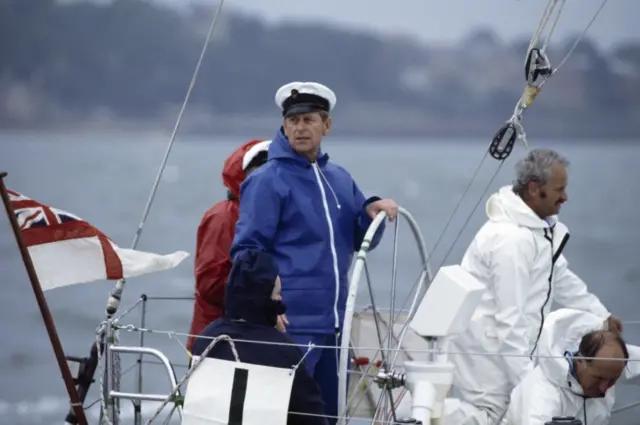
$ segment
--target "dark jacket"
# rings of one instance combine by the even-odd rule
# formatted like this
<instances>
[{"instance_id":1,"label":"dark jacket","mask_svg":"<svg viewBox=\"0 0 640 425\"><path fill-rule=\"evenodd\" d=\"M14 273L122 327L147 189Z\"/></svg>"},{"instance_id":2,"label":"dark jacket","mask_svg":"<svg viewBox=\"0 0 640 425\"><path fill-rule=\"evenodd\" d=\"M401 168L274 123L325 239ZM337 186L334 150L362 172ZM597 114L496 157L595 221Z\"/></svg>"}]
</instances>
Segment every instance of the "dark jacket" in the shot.
<instances>
[{"instance_id":1,"label":"dark jacket","mask_svg":"<svg viewBox=\"0 0 640 425\"><path fill-rule=\"evenodd\" d=\"M278 315L284 312L283 303L270 299L278 271L277 266L268 254L248 249L236 257L229 276L225 296L224 316L208 325L200 335L212 338L225 334L234 339L293 344L289 338L274 327ZM282 345L260 344L238 341L235 345L240 361L246 363L283 368L291 368L296 365L300 364L295 373L289 407L289 411L317 415L324 415L324 405L319 388L315 382L308 374L304 365L300 363L304 354L301 349L292 345ZM289 413L288 425L328 425L327 419L322 416L311 416ZM228 360L235 360L228 342L221 341L212 348L207 357ZM210 343L210 339L196 338L192 348L192 355L200 356Z\"/></svg>"}]
</instances>

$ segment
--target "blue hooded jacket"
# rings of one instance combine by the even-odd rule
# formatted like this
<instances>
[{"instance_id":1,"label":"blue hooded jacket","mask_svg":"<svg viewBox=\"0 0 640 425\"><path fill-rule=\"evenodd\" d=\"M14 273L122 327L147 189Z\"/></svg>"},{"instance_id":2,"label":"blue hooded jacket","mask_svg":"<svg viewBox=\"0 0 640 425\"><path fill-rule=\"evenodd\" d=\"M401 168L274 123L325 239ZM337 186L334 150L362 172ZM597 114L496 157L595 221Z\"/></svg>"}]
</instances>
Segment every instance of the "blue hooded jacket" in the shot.
<instances>
[{"instance_id":1,"label":"blue hooded jacket","mask_svg":"<svg viewBox=\"0 0 640 425\"><path fill-rule=\"evenodd\" d=\"M328 425L325 415L325 406L318 386L308 373L303 361L303 351L292 342L289 338L274 327L278 314L284 313L283 304L270 299L278 272L277 266L269 254L259 251L248 250L238 255L233 263L227 283L225 298L224 316L209 324L200 335L208 338L196 338L192 350L192 355L201 356L210 343L212 338L222 335L227 335L233 339L240 361L246 363L283 368L290 368L300 364L295 373L289 406L288 425ZM207 357L226 360L235 360L228 342L220 341L210 350ZM257 341L263 343L259 344L246 341ZM212 385L217 385L213 376ZM275 344L263 344L270 342Z\"/></svg>"},{"instance_id":2,"label":"blue hooded jacket","mask_svg":"<svg viewBox=\"0 0 640 425\"><path fill-rule=\"evenodd\" d=\"M281 128L269 147L267 163L250 175L241 186L239 216L230 253L232 258L247 249L256 249L270 253L277 262L282 283L282 297L287 306L288 332L304 334L332 334L341 331L348 290L348 274L354 252L359 250L366 232L372 221L365 210L366 206L381 198L373 197L366 199L348 172L341 167L330 162L327 153L320 153L316 162L312 163L292 149ZM370 250L378 245L384 230L384 223L371 241Z\"/></svg>"}]
</instances>

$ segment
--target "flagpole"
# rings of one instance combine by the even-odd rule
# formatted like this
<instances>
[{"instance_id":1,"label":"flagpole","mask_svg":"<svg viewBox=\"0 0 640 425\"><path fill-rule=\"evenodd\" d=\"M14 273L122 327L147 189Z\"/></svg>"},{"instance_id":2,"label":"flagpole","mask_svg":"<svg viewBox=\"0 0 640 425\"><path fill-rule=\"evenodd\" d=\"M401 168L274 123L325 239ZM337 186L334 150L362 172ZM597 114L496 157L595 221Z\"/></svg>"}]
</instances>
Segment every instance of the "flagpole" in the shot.
<instances>
[{"instance_id":1,"label":"flagpole","mask_svg":"<svg viewBox=\"0 0 640 425\"><path fill-rule=\"evenodd\" d=\"M61 343L54 324L53 318L49 309L29 252L23 241L17 219L11 206L7 189L4 183L4 179L8 174L5 172L0 172L0 194L18 246L22 257L23 262L28 274L34 294L38 304L44 323L48 333L55 356L68 393L72 408L80 425L88 425L85 413L74 383L72 375L65 357Z\"/></svg>"}]
</instances>

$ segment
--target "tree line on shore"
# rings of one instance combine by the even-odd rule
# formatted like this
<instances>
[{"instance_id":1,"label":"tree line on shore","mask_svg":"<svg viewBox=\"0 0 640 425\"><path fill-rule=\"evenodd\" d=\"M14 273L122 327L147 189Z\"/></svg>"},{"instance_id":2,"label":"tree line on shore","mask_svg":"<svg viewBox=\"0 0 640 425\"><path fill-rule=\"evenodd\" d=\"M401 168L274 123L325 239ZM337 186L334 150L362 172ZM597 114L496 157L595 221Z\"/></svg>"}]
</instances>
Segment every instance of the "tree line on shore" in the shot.
<instances>
[{"instance_id":1,"label":"tree line on shore","mask_svg":"<svg viewBox=\"0 0 640 425\"><path fill-rule=\"evenodd\" d=\"M489 30L476 30L454 47L430 46L407 39L334 28L328 25L284 23L271 26L260 19L223 9L188 110L201 115L245 117L233 125L252 126L252 117L276 116L273 95L278 86L292 80L321 81L337 91L339 103L336 113L343 117L345 130L366 133L371 121L386 120L385 128L393 132L406 130L462 133L477 131L478 126L498 127L508 118L523 88L523 65L527 39L507 44L496 39ZM3 0L0 9L0 127L29 128L88 120L107 115L112 122L152 122L174 113L182 101L212 16L211 10L199 6L180 11L142 0L116 0L106 3L76 2L60 3L53 0ZM600 133L629 138L640 134L636 124L640 114L640 45L625 44L603 52L588 40L584 40L565 66L547 85L526 119L564 135ZM559 61L571 40L555 44L549 55ZM209 131L206 117L196 127Z\"/></svg>"}]
</instances>

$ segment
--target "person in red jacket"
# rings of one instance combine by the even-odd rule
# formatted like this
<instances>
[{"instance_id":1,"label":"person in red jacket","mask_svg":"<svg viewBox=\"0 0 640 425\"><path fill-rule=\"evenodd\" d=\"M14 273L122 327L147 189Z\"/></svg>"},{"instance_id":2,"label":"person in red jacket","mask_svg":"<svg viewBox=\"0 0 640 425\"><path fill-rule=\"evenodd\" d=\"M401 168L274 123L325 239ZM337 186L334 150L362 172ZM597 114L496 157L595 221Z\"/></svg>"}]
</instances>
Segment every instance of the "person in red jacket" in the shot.
<instances>
[{"instance_id":1,"label":"person in red jacket","mask_svg":"<svg viewBox=\"0 0 640 425\"><path fill-rule=\"evenodd\" d=\"M222 174L223 183L228 190L227 199L216 204L206 211L198 228L195 259L195 297L193 315L189 335L199 335L205 327L215 320L223 316L223 304L226 280L231 268L231 261L229 257L229 251L234 237L236 221L239 217L239 207L240 185L251 172L265 163L267 159L267 151L271 141L250 140L234 151L225 161ZM195 337L190 336L185 347L191 352Z\"/></svg>"}]
</instances>

